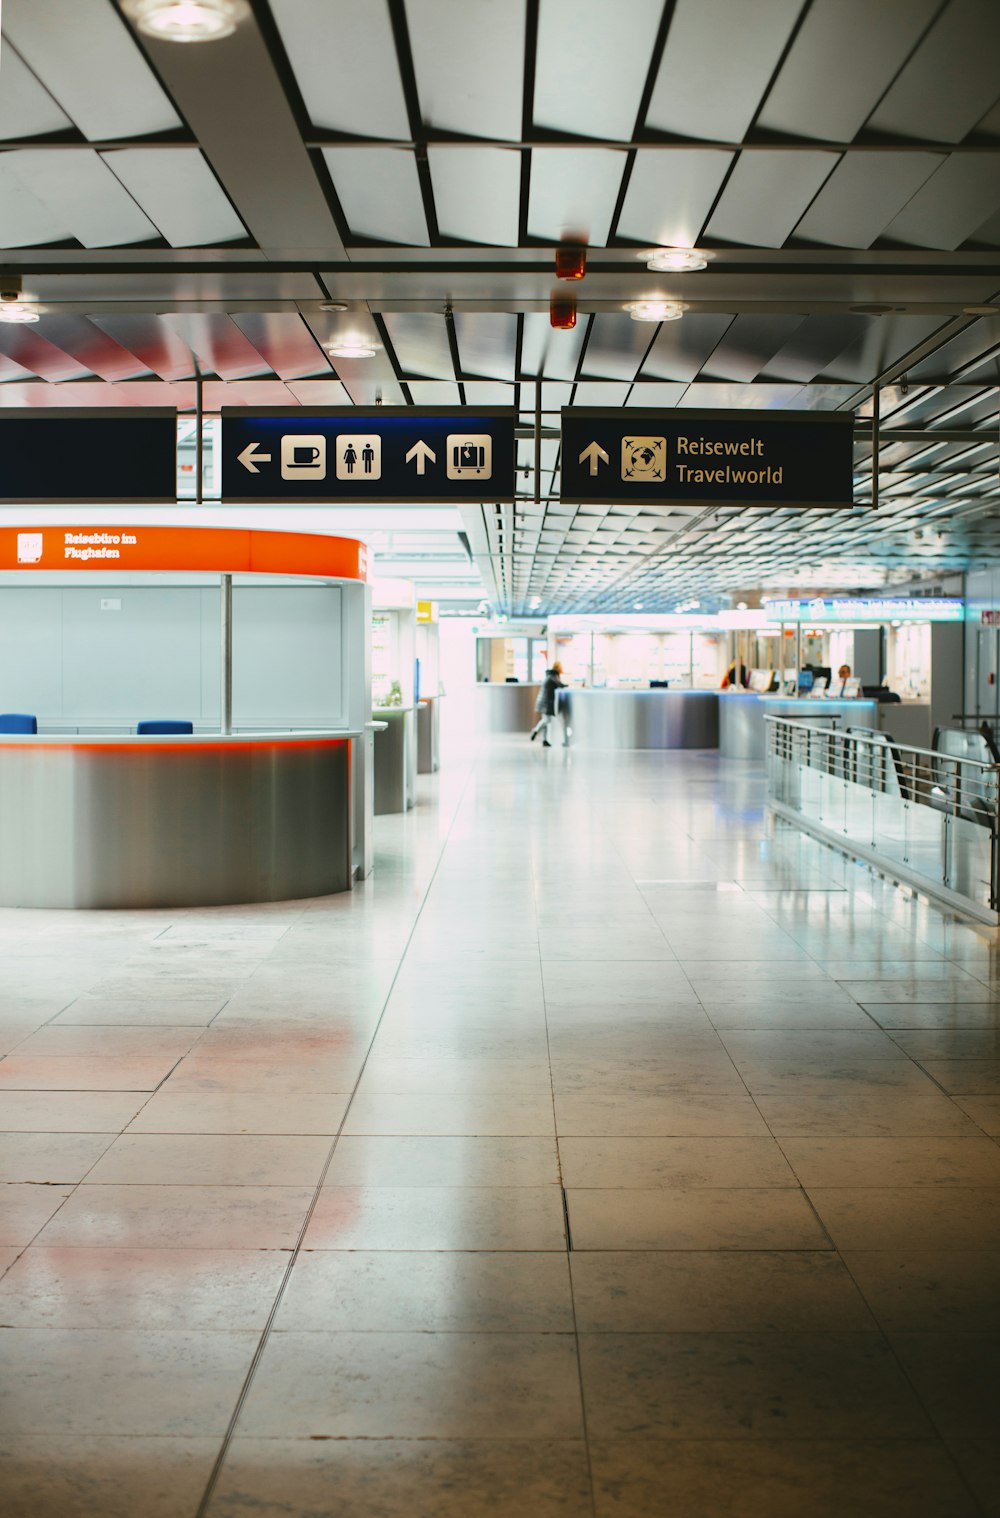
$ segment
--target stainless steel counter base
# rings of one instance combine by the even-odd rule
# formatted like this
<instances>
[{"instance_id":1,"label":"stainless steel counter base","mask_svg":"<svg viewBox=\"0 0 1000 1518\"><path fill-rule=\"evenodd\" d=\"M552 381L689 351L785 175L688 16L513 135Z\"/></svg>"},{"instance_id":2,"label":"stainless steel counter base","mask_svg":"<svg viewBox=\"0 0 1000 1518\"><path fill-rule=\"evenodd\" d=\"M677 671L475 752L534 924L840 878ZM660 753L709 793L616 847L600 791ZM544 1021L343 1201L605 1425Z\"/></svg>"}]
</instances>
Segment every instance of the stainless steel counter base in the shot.
<instances>
[{"instance_id":1,"label":"stainless steel counter base","mask_svg":"<svg viewBox=\"0 0 1000 1518\"><path fill-rule=\"evenodd\" d=\"M537 719L535 706L540 688L539 684L496 684L483 682L476 685L477 723L480 730L490 733L529 733Z\"/></svg>"},{"instance_id":2,"label":"stainless steel counter base","mask_svg":"<svg viewBox=\"0 0 1000 1518\"><path fill-rule=\"evenodd\" d=\"M385 731L377 731L374 736L374 815L403 812L413 807L416 764L416 717L413 708L379 708L373 711L373 721L387 723Z\"/></svg>"},{"instance_id":3,"label":"stainless steel counter base","mask_svg":"<svg viewBox=\"0 0 1000 1518\"><path fill-rule=\"evenodd\" d=\"M440 712L439 697L422 697L417 707L417 774L437 773L440 765Z\"/></svg>"},{"instance_id":4,"label":"stainless steel counter base","mask_svg":"<svg viewBox=\"0 0 1000 1518\"><path fill-rule=\"evenodd\" d=\"M139 908L233 904L320 896L351 888L350 739L258 736L254 738L104 741L33 739L0 742L0 905L43 908Z\"/></svg>"},{"instance_id":5,"label":"stainless steel counter base","mask_svg":"<svg viewBox=\"0 0 1000 1518\"><path fill-rule=\"evenodd\" d=\"M799 720L828 722L835 717L839 726L876 727L878 713L877 702L861 699L843 699L803 698L759 695L751 692L724 692L719 696L719 749L721 758L760 761L766 758L766 729L764 719L766 715L792 717Z\"/></svg>"},{"instance_id":6,"label":"stainless steel counter base","mask_svg":"<svg viewBox=\"0 0 1000 1518\"><path fill-rule=\"evenodd\" d=\"M718 745L718 698L717 692L661 689L645 690L599 690L574 688L570 690L572 741L574 746L613 749L691 749L714 748ZM557 731L556 742L562 737Z\"/></svg>"}]
</instances>

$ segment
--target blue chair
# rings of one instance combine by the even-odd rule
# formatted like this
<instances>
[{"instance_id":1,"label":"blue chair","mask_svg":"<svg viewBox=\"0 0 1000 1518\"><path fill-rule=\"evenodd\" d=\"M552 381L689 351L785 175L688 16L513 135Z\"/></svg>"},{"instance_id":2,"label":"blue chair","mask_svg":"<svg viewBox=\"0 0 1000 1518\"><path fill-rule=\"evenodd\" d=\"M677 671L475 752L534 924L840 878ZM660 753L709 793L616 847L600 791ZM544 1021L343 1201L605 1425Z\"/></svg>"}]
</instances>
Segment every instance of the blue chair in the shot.
<instances>
[{"instance_id":1,"label":"blue chair","mask_svg":"<svg viewBox=\"0 0 1000 1518\"><path fill-rule=\"evenodd\" d=\"M184 720L162 719L138 721L136 728L137 735L188 735L193 734L193 722Z\"/></svg>"},{"instance_id":2,"label":"blue chair","mask_svg":"<svg viewBox=\"0 0 1000 1518\"><path fill-rule=\"evenodd\" d=\"M0 733L15 734L37 734L37 720L36 715L15 713L1 713L0 718Z\"/></svg>"}]
</instances>

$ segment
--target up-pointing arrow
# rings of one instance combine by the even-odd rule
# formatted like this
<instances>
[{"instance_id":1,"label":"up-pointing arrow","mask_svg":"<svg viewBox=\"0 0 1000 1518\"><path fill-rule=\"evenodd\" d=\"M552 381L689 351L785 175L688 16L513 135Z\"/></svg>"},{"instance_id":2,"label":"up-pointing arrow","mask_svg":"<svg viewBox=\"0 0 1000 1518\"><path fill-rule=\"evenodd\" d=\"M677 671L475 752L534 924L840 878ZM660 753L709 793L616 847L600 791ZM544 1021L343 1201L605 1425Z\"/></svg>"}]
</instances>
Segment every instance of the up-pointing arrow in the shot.
<instances>
[{"instance_id":1,"label":"up-pointing arrow","mask_svg":"<svg viewBox=\"0 0 1000 1518\"><path fill-rule=\"evenodd\" d=\"M436 464L436 454L423 440L419 440L405 455L405 462L416 461L416 472L418 476L424 476L426 460Z\"/></svg>"},{"instance_id":2,"label":"up-pointing arrow","mask_svg":"<svg viewBox=\"0 0 1000 1518\"><path fill-rule=\"evenodd\" d=\"M579 463L589 462L589 471L591 478L598 474L599 460L606 464L610 462L608 454L595 440L579 454Z\"/></svg>"},{"instance_id":3,"label":"up-pointing arrow","mask_svg":"<svg viewBox=\"0 0 1000 1518\"><path fill-rule=\"evenodd\" d=\"M270 463L273 456L269 453L256 452L260 444L254 442L250 442L237 456L239 462L252 474L259 474L258 463Z\"/></svg>"}]
</instances>

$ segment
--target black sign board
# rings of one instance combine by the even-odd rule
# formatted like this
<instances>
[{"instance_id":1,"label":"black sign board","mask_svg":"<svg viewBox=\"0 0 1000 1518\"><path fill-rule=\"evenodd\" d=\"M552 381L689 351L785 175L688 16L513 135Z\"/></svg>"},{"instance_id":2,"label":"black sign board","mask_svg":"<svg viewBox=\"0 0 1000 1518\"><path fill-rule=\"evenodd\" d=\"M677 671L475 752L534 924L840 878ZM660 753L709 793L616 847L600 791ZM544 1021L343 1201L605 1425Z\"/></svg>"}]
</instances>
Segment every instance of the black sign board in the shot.
<instances>
[{"instance_id":1,"label":"black sign board","mask_svg":"<svg viewBox=\"0 0 1000 1518\"><path fill-rule=\"evenodd\" d=\"M614 411L572 408L562 411L561 496L564 502L721 505L754 504L843 507L853 505L852 447L854 418L849 414L758 410L723 411L622 409Z\"/></svg>"},{"instance_id":2,"label":"black sign board","mask_svg":"<svg viewBox=\"0 0 1000 1518\"><path fill-rule=\"evenodd\" d=\"M222 410L222 496L228 502L301 501L336 503L484 502L513 499L515 456L514 411L389 410L379 407L332 411L285 408L249 413L242 408Z\"/></svg>"},{"instance_id":3,"label":"black sign board","mask_svg":"<svg viewBox=\"0 0 1000 1518\"><path fill-rule=\"evenodd\" d=\"M177 412L158 408L132 412L99 409L18 411L0 414L0 500L6 503L41 502L54 504L80 502L174 502L177 494Z\"/></svg>"}]
</instances>

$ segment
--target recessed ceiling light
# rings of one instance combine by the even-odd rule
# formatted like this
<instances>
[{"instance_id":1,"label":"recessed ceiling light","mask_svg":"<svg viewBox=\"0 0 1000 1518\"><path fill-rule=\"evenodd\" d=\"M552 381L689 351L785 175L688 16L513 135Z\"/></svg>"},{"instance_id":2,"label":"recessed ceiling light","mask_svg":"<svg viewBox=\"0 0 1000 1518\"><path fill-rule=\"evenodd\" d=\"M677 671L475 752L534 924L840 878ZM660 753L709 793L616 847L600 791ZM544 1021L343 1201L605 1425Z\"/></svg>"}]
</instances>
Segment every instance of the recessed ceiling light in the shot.
<instances>
[{"instance_id":1,"label":"recessed ceiling light","mask_svg":"<svg viewBox=\"0 0 1000 1518\"><path fill-rule=\"evenodd\" d=\"M701 253L683 248L661 248L646 257L646 266L651 272L690 272L705 269L708 261Z\"/></svg>"},{"instance_id":2,"label":"recessed ceiling light","mask_svg":"<svg viewBox=\"0 0 1000 1518\"><path fill-rule=\"evenodd\" d=\"M249 17L250 9L247 0L124 0L124 9L143 33L159 40L187 43L218 40L234 34L238 23Z\"/></svg>"},{"instance_id":3,"label":"recessed ceiling light","mask_svg":"<svg viewBox=\"0 0 1000 1518\"><path fill-rule=\"evenodd\" d=\"M633 321L646 322L659 322L679 319L683 314L685 307L679 303L653 300L641 300L628 303L624 307Z\"/></svg>"},{"instance_id":4,"label":"recessed ceiling light","mask_svg":"<svg viewBox=\"0 0 1000 1518\"><path fill-rule=\"evenodd\" d=\"M320 310L328 312L342 312L348 310L348 306L346 302L334 301L327 301L320 304Z\"/></svg>"},{"instance_id":5,"label":"recessed ceiling light","mask_svg":"<svg viewBox=\"0 0 1000 1518\"><path fill-rule=\"evenodd\" d=\"M339 341L325 345L326 351L331 357L347 359L367 359L375 357L378 351L377 347L363 339Z\"/></svg>"},{"instance_id":6,"label":"recessed ceiling light","mask_svg":"<svg viewBox=\"0 0 1000 1518\"><path fill-rule=\"evenodd\" d=\"M640 610L644 609L644 603L640 602L634 602L633 605L633 609Z\"/></svg>"},{"instance_id":7,"label":"recessed ceiling light","mask_svg":"<svg viewBox=\"0 0 1000 1518\"><path fill-rule=\"evenodd\" d=\"M0 300L0 321L12 324L28 324L37 322L39 318L39 313L34 307L26 305L18 300L3 296Z\"/></svg>"},{"instance_id":8,"label":"recessed ceiling light","mask_svg":"<svg viewBox=\"0 0 1000 1518\"><path fill-rule=\"evenodd\" d=\"M1000 306L993 304L984 304L967 306L963 308L963 314L982 315L992 315L997 314L1000 310Z\"/></svg>"}]
</instances>

